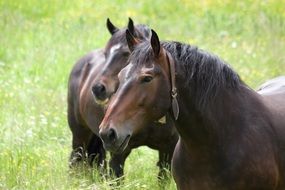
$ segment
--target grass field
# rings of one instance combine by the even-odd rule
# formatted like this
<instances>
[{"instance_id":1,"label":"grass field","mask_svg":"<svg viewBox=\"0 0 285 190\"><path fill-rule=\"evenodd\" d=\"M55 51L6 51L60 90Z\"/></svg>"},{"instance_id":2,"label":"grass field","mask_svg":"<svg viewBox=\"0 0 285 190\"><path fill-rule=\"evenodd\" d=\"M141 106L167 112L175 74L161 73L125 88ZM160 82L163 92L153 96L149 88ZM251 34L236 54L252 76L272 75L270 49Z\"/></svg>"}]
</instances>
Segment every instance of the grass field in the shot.
<instances>
[{"instance_id":1,"label":"grass field","mask_svg":"<svg viewBox=\"0 0 285 190\"><path fill-rule=\"evenodd\" d=\"M68 127L66 117L66 103L67 81L70 70L77 59L91 50L105 45L109 37L105 24L107 16L120 27L125 26L130 15L136 23L145 23L157 31L161 39L182 41L196 45L218 55L228 62L252 88L273 77L285 74L285 0L272 0L216 1L206 0L193 2L185 0L175 1L157 0L135 1L111 0L105 1L45 0L0 0L0 151L0 189L112 189L111 181L100 178L95 170L83 169L72 171L68 170L68 159L71 148L71 134ZM125 182L121 185L121 189L159 189L156 177L158 170L156 166L157 153L145 147L134 150L127 160L125 171ZM175 189L175 183L171 180L164 189Z\"/></svg>"}]
</instances>

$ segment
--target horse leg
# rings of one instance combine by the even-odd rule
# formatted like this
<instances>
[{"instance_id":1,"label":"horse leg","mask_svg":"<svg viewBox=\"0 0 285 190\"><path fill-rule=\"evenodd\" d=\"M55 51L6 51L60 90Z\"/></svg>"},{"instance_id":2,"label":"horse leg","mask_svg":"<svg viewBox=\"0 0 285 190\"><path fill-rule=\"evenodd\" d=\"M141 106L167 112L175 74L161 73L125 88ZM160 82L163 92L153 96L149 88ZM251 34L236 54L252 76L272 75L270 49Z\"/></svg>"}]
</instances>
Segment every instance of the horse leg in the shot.
<instances>
[{"instance_id":1,"label":"horse leg","mask_svg":"<svg viewBox=\"0 0 285 190\"><path fill-rule=\"evenodd\" d=\"M89 146L90 141L92 145L92 138L93 134L91 130L86 127L76 119L74 111L72 106L68 104L68 122L70 129L72 133L72 151L70 155L69 164L70 168L71 167L75 166L82 162L87 161L88 155L88 153L87 148L91 146Z\"/></svg>"},{"instance_id":2,"label":"horse leg","mask_svg":"<svg viewBox=\"0 0 285 190\"><path fill-rule=\"evenodd\" d=\"M89 143L87 150L88 158L88 162L92 167L94 162L96 163L96 167L100 169L105 170L106 168L105 160L106 158L106 152L103 146L102 140L97 136L98 135L93 134L92 138Z\"/></svg>"},{"instance_id":3,"label":"horse leg","mask_svg":"<svg viewBox=\"0 0 285 190\"><path fill-rule=\"evenodd\" d=\"M87 151L87 147L92 136L92 132L85 128L84 126L75 124L70 125L70 126L72 133L72 151L70 156L69 163L70 167L72 167L77 165L82 162L87 161L88 154Z\"/></svg>"},{"instance_id":4,"label":"horse leg","mask_svg":"<svg viewBox=\"0 0 285 190\"><path fill-rule=\"evenodd\" d=\"M131 153L131 149L125 149L121 154L117 154L111 153L111 158L109 163L110 169L110 173L116 175L114 176L118 178L122 176L123 176L124 172L123 172L125 161L128 156Z\"/></svg>"},{"instance_id":5,"label":"horse leg","mask_svg":"<svg viewBox=\"0 0 285 190\"><path fill-rule=\"evenodd\" d=\"M169 175L169 172L171 168L171 165L172 153L165 152L161 151L159 151L159 160L157 164L157 165L159 168L158 179L161 180L168 179Z\"/></svg>"}]
</instances>

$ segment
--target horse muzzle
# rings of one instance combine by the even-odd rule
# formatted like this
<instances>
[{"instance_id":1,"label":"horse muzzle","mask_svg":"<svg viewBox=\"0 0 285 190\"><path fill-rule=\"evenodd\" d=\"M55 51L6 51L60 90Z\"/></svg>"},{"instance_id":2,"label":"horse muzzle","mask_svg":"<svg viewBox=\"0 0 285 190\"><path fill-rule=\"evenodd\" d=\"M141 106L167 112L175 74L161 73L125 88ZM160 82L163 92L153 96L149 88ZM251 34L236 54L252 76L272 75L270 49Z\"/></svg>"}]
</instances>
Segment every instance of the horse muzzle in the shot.
<instances>
[{"instance_id":1,"label":"horse muzzle","mask_svg":"<svg viewBox=\"0 0 285 190\"><path fill-rule=\"evenodd\" d=\"M120 133L114 128L108 127L106 128L101 128L99 132L99 135L103 142L104 148L108 151L116 153L120 153L124 151L128 145L131 135L130 133Z\"/></svg>"}]
</instances>

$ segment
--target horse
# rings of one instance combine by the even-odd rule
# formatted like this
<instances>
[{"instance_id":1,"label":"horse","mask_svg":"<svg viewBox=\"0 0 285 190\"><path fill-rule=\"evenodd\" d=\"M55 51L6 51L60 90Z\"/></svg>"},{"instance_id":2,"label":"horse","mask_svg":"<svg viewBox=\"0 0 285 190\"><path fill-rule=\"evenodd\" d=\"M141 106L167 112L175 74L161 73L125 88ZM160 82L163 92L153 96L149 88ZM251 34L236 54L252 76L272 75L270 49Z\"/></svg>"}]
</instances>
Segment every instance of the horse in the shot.
<instances>
[{"instance_id":1,"label":"horse","mask_svg":"<svg viewBox=\"0 0 285 190\"><path fill-rule=\"evenodd\" d=\"M257 92L265 96L268 95L273 94L271 93L277 94L275 93L282 92L285 88L285 76L279 76L279 77L272 79L266 82L259 87L258 88Z\"/></svg>"},{"instance_id":2,"label":"horse","mask_svg":"<svg viewBox=\"0 0 285 190\"><path fill-rule=\"evenodd\" d=\"M116 90L119 82L116 76L120 70L124 67L128 58L129 52L125 35L126 28L119 29L107 18L107 28L111 35L111 37L105 48L93 51L82 57L74 66L70 74L68 88L68 121L70 129L72 133L72 150L69 161L71 168L85 160L92 166L95 162L99 168L103 170L107 167L105 163L106 157L106 152L103 146L102 141L99 137L99 125L102 121L108 100ZM164 168L170 168L172 155L177 141L178 141L178 135L170 119L167 115L165 123L157 121L153 122L143 131L131 139L128 147L123 152L117 153L112 152L109 164L112 174L119 178L124 175L123 170L125 161L132 149L145 145L151 148L159 151L159 160L157 164L160 170L158 175L159 179L165 178L167 172ZM127 28L139 41L150 37L150 30L144 25L134 25L130 18Z\"/></svg>"},{"instance_id":3,"label":"horse","mask_svg":"<svg viewBox=\"0 0 285 190\"><path fill-rule=\"evenodd\" d=\"M113 147L109 150L124 150L132 136L140 132L150 122L156 120L167 113L170 115L179 134L179 139L174 151L172 162L172 173L178 189L182 190L227 189L241 190L246 189L284 189L285 163L285 89L270 93L256 92L243 82L235 71L224 61L217 56L191 45L178 42L160 42L158 35L152 30L151 41L138 42L130 32L126 30L126 37L131 54L128 60L129 65L122 70L119 74L120 85L115 94L111 99L100 127L99 134L106 147ZM111 130L115 134L113 139L104 138Z\"/></svg>"}]
</instances>

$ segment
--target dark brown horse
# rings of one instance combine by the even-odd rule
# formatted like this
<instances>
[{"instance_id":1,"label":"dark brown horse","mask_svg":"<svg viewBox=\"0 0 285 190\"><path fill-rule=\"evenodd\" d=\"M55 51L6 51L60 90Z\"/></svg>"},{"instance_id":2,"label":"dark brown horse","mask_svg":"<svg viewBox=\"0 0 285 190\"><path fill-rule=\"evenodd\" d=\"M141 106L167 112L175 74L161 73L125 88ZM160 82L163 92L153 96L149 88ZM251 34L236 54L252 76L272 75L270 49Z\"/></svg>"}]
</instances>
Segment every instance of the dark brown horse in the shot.
<instances>
[{"instance_id":1,"label":"dark brown horse","mask_svg":"<svg viewBox=\"0 0 285 190\"><path fill-rule=\"evenodd\" d=\"M104 165L105 157L105 150L101 140L98 136L99 131L99 127L104 115L104 106L110 97L117 89L119 81L117 77L118 72L125 66L130 52L129 52L125 35L126 28L119 29L112 24L108 18L107 23L107 27L112 36L104 49L94 51L86 55L75 64L70 75L68 89L68 122L73 135L72 142L72 152L70 158L70 164L74 165L87 158L90 165L95 161L98 167ZM160 169L159 177L163 177L165 173L165 167L170 166L172 156L174 148L178 139L177 132L168 118L165 124L157 122L152 123L142 131L131 139L129 144L123 152L111 154L110 167L118 178L123 174L123 169L125 160L130 153L132 149L144 145L159 151L159 158L158 165ZM134 25L130 18L127 29L135 36L138 41L147 40L150 36L150 29L143 25ZM112 132L107 135L109 139L113 138Z\"/></svg>"},{"instance_id":2,"label":"dark brown horse","mask_svg":"<svg viewBox=\"0 0 285 190\"><path fill-rule=\"evenodd\" d=\"M248 87L240 78L226 63L216 56L195 47L177 42L160 42L154 30L152 33L151 42L138 43L128 31L126 35L131 52L128 62L131 65L120 72L120 85L116 93L112 98L100 127L100 135L107 147L113 146L112 150L124 150L132 136L139 133L150 122L156 120L167 113L171 114L180 137L176 146L172 162L173 174L178 189L220 189L232 189L236 190L253 189L284 189L285 165L285 81L282 82L283 88L278 91L270 93L257 92ZM111 141L104 137L110 130L114 131L115 138Z\"/></svg>"}]
</instances>

